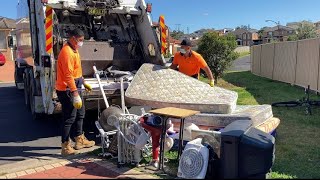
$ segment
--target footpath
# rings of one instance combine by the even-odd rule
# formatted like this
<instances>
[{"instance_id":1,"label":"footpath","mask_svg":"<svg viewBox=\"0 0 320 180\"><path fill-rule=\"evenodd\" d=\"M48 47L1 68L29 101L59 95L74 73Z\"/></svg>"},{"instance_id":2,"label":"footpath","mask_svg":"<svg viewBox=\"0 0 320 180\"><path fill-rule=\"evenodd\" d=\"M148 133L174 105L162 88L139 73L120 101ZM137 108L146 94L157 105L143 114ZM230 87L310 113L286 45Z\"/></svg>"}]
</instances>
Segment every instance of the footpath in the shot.
<instances>
[{"instance_id":1,"label":"footpath","mask_svg":"<svg viewBox=\"0 0 320 180\"><path fill-rule=\"evenodd\" d=\"M14 163L4 166L0 166L0 179L157 179L158 177L124 166L119 168L117 166L113 161L103 159L87 153L83 153L66 159L58 158L51 158L50 160L46 156L46 163L42 163L37 160L27 160L20 162Z\"/></svg>"},{"instance_id":2,"label":"footpath","mask_svg":"<svg viewBox=\"0 0 320 180\"><path fill-rule=\"evenodd\" d=\"M10 82L14 82L14 61L8 61L2 66L0 66L0 83L2 82L6 82L6 83Z\"/></svg>"}]
</instances>

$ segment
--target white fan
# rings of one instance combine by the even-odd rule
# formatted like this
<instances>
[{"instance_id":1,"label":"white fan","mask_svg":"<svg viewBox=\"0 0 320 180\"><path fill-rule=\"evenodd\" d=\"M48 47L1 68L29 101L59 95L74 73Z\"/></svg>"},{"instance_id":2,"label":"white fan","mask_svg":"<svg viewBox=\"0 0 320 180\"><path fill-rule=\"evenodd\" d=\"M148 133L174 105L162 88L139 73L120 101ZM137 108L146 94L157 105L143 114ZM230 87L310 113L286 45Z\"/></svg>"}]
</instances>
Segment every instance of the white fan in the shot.
<instances>
[{"instance_id":1,"label":"white fan","mask_svg":"<svg viewBox=\"0 0 320 180\"><path fill-rule=\"evenodd\" d=\"M181 178L192 179L204 179L206 175L207 168L208 166L209 152L208 148L204 146L201 144L202 138L198 138L196 139L188 142L180 158L177 176Z\"/></svg>"},{"instance_id":2,"label":"white fan","mask_svg":"<svg viewBox=\"0 0 320 180\"><path fill-rule=\"evenodd\" d=\"M202 138L202 144L207 144L211 146L218 157L220 157L221 138L221 132L217 131L207 130L200 130L192 129L191 131L191 135L192 139Z\"/></svg>"}]
</instances>

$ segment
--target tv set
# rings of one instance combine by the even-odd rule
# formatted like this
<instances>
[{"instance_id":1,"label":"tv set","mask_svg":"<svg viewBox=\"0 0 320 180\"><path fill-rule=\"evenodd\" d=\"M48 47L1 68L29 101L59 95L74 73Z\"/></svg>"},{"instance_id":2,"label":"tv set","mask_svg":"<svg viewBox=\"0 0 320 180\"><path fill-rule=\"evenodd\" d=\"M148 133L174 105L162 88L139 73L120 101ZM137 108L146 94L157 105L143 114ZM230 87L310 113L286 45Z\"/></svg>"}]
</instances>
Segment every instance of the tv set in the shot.
<instances>
[{"instance_id":1,"label":"tv set","mask_svg":"<svg viewBox=\"0 0 320 180\"><path fill-rule=\"evenodd\" d=\"M259 130L252 126L252 121L248 120L239 120L235 121L227 126L221 131L221 135L220 164L221 166L219 175L221 179L253 178L265 179L267 174L270 170L274 162L275 156L275 138L271 135L260 130Z\"/></svg>"}]
</instances>

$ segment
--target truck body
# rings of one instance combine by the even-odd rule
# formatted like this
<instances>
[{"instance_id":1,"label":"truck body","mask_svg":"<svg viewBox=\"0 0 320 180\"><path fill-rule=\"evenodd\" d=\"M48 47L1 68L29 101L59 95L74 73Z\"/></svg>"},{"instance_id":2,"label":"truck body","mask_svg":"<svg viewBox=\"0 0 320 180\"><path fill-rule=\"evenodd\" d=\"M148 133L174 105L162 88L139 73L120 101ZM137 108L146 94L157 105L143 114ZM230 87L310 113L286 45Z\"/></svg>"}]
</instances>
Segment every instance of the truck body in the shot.
<instances>
[{"instance_id":1,"label":"truck body","mask_svg":"<svg viewBox=\"0 0 320 180\"><path fill-rule=\"evenodd\" d=\"M150 15L147 11L147 6L144 0L19 0L17 8L18 12L17 28L15 32L17 46L16 51L17 56L16 60L15 77L17 88L24 89L25 99L25 103L32 113L35 120L45 114L53 114L61 111L61 106L59 102L55 91L56 67L58 56L61 49L68 38L68 32L76 28L83 30L85 34L85 40L83 46L79 49L84 77L87 83L95 83L94 72L92 68L94 64L102 74L110 67L120 72L133 72L139 68L143 63L150 63L164 65L165 61L161 52L161 45L157 31L152 25L152 21ZM106 76L101 78L104 86L106 95L111 99L120 96L120 85L116 78ZM94 88L92 92L88 93L83 90L86 108L97 108L97 101L101 96L98 88ZM129 86L128 82L125 87Z\"/></svg>"}]
</instances>

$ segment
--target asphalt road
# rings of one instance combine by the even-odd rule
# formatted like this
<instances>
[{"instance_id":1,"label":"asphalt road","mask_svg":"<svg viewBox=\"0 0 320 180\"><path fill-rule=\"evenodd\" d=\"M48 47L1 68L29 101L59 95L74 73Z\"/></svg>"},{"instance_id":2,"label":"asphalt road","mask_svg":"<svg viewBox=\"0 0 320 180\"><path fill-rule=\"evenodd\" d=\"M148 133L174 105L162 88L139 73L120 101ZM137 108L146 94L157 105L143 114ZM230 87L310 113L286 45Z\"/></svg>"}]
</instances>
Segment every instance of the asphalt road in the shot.
<instances>
[{"instance_id":1,"label":"asphalt road","mask_svg":"<svg viewBox=\"0 0 320 180\"><path fill-rule=\"evenodd\" d=\"M48 119L44 119L36 121L32 119L31 114L24 105L24 95L23 90L17 90L13 84L5 84L1 83L0 86L0 165L31 159L48 156L52 157L59 156L61 146L60 139L60 123L61 117L57 116L54 116ZM89 139L97 139L94 132L95 129L93 115L88 112L88 119L85 120L84 125L84 130L91 133L87 135Z\"/></svg>"},{"instance_id":2,"label":"asphalt road","mask_svg":"<svg viewBox=\"0 0 320 180\"><path fill-rule=\"evenodd\" d=\"M250 55L243 57L235 60L232 65L228 70L233 71L250 71L250 66L251 62L250 59Z\"/></svg>"}]
</instances>

